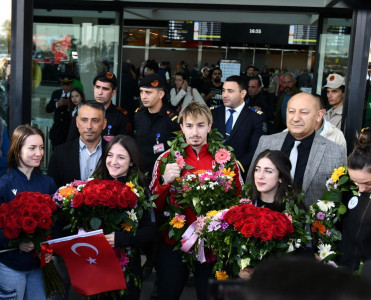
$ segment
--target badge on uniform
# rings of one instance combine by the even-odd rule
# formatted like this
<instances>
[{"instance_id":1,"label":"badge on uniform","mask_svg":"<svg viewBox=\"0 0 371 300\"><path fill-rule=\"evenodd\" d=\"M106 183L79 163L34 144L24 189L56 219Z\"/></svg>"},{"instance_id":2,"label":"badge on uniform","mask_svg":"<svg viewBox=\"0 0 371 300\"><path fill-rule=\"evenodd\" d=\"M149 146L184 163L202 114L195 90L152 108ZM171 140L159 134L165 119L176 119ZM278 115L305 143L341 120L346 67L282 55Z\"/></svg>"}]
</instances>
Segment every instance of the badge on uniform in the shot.
<instances>
[{"instance_id":1,"label":"badge on uniform","mask_svg":"<svg viewBox=\"0 0 371 300\"><path fill-rule=\"evenodd\" d=\"M348 208L351 209L355 208L357 206L358 202L358 197L354 196L349 200L348 204Z\"/></svg>"},{"instance_id":2,"label":"badge on uniform","mask_svg":"<svg viewBox=\"0 0 371 300\"><path fill-rule=\"evenodd\" d=\"M112 126L110 125L108 125L108 130L107 135L103 136L103 139L108 142L112 140L114 137L115 136L110 135L110 131L112 128Z\"/></svg>"},{"instance_id":3,"label":"badge on uniform","mask_svg":"<svg viewBox=\"0 0 371 300\"><path fill-rule=\"evenodd\" d=\"M157 133L156 136L156 143L153 147L154 154L157 154L165 151L165 148L163 143L159 143L160 133Z\"/></svg>"}]
</instances>

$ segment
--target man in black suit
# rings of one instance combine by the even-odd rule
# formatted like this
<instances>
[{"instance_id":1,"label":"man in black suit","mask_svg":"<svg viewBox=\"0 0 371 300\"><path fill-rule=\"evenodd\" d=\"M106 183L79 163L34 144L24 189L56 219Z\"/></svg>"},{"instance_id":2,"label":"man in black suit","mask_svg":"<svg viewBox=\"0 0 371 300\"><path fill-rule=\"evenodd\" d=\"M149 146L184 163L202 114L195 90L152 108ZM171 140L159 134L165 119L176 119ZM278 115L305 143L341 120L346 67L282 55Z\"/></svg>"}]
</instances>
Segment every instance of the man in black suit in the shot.
<instances>
[{"instance_id":1,"label":"man in black suit","mask_svg":"<svg viewBox=\"0 0 371 300\"><path fill-rule=\"evenodd\" d=\"M240 76L229 76L224 83L222 93L222 98L224 105L217 108L212 109L212 113L214 121L212 127L218 129L226 139L226 143L234 148L236 156L242 165L243 169L242 174L244 178L248 169L260 138L266 131L265 115L260 111L247 105L244 100L247 93L247 90L244 79Z\"/></svg>"},{"instance_id":2,"label":"man in black suit","mask_svg":"<svg viewBox=\"0 0 371 300\"><path fill-rule=\"evenodd\" d=\"M58 89L53 92L50 100L46 107L46 113L54 113L54 122L51 128L49 135L52 144L53 150L55 146L66 142L67 137L71 120L71 112L69 111L70 97L70 92L73 86L73 80L71 76L66 75L60 78L61 89Z\"/></svg>"},{"instance_id":3,"label":"man in black suit","mask_svg":"<svg viewBox=\"0 0 371 300\"><path fill-rule=\"evenodd\" d=\"M132 134L132 126L127 111L120 108L116 106L112 103L112 99L116 93L117 82L117 78L113 73L109 72L101 72L95 77L93 81L94 89L94 99L103 105L106 111L107 127L103 130L102 135L105 140L108 141L117 135L122 134ZM73 139L79 136L79 132L76 126L75 118L73 118L69 131L67 139L68 141Z\"/></svg>"},{"instance_id":4,"label":"man in black suit","mask_svg":"<svg viewBox=\"0 0 371 300\"><path fill-rule=\"evenodd\" d=\"M105 110L103 105L95 101L87 101L79 108L79 113L76 119L76 123L80 136L74 139L56 147L50 159L47 173L54 179L58 187L62 186L75 180L84 180L91 176L102 154L103 149L105 145L101 135L108 122L105 118Z\"/></svg>"}]
</instances>

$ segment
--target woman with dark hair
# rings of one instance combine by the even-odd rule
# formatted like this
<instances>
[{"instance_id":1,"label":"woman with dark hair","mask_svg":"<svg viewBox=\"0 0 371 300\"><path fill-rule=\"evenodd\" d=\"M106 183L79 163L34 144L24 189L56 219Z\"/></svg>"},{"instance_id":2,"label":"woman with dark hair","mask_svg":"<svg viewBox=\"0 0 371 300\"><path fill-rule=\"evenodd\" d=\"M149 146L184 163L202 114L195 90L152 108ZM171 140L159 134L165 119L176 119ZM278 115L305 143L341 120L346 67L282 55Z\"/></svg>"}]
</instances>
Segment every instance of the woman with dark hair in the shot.
<instances>
[{"instance_id":1,"label":"woman with dark hair","mask_svg":"<svg viewBox=\"0 0 371 300\"><path fill-rule=\"evenodd\" d=\"M74 117L77 115L78 109L80 104L85 102L85 96L83 92L80 88L76 87L72 89L70 93L70 110L72 113L72 117Z\"/></svg>"},{"instance_id":2,"label":"woman with dark hair","mask_svg":"<svg viewBox=\"0 0 371 300\"><path fill-rule=\"evenodd\" d=\"M117 135L107 145L103 154L93 175L102 179L107 179L118 180L124 183L131 181L136 177L140 186L145 187L147 186L146 178L141 168L141 162L138 148L135 141L132 137L124 135ZM128 267L135 276L141 279L142 273L139 248L152 240L156 233L154 221L151 217L151 212L146 210L139 222L139 226L135 235L130 231L120 231L107 234L106 238L112 247L130 247L134 249L135 255L134 259L130 260ZM134 299L138 300L140 297L140 288L134 282L134 280L130 280L127 284L128 291L128 295L122 297L119 299ZM149 191L146 196L149 197Z\"/></svg>"},{"instance_id":3,"label":"woman with dark hair","mask_svg":"<svg viewBox=\"0 0 371 300\"><path fill-rule=\"evenodd\" d=\"M189 81L188 75L183 72L177 72L175 75L175 87L171 89L170 94L170 100L172 105L176 107L178 112L184 107L188 105L189 103L194 102L198 102L202 104L207 105L203 99L197 89L191 88L188 84L188 79Z\"/></svg>"},{"instance_id":4,"label":"woman with dark hair","mask_svg":"<svg viewBox=\"0 0 371 300\"><path fill-rule=\"evenodd\" d=\"M359 189L359 197L350 195L347 201L347 212L343 219L342 238L338 246L338 251L342 253L339 259L339 264L345 266L354 271L359 269L360 261L364 262L371 259L371 128L366 128L361 131L352 153L348 156L348 174L351 179Z\"/></svg>"},{"instance_id":5,"label":"woman with dark hair","mask_svg":"<svg viewBox=\"0 0 371 300\"><path fill-rule=\"evenodd\" d=\"M255 206L263 206L276 211L282 212L285 207L282 199L289 194L296 196L297 192L293 181L290 174L291 167L291 163L288 157L283 152L275 150L266 150L259 154L255 161L253 169L254 171L253 180L251 184L252 188L252 201Z\"/></svg>"},{"instance_id":6,"label":"woman with dark hair","mask_svg":"<svg viewBox=\"0 0 371 300\"><path fill-rule=\"evenodd\" d=\"M0 178L0 204L12 201L17 193L28 191L31 192L39 192L45 194L51 194L55 192L57 188L52 178L42 174L39 167L44 154L44 135L39 129L26 125L20 125L14 131L10 141L8 156L9 171ZM46 299L44 285L40 263L40 259L35 255L33 242L21 242L18 247L20 251L8 251L0 253L0 292L17 294L15 298L8 299ZM0 230L0 250L8 249L8 240L5 238L3 230ZM51 254L46 254L46 262L50 262Z\"/></svg>"},{"instance_id":7,"label":"woman with dark hair","mask_svg":"<svg viewBox=\"0 0 371 300\"><path fill-rule=\"evenodd\" d=\"M260 207L265 207L275 211L282 212L285 210L284 198L290 196L290 200L297 201L297 190L291 177L290 173L291 167L291 163L288 157L283 152L275 150L266 150L259 154L254 163L253 168L253 179L251 183L252 191L252 195L251 199L253 204ZM240 271L239 277L245 279L249 279L253 271L253 268L248 267ZM299 208L306 210L305 205L299 201L297 204Z\"/></svg>"}]
</instances>

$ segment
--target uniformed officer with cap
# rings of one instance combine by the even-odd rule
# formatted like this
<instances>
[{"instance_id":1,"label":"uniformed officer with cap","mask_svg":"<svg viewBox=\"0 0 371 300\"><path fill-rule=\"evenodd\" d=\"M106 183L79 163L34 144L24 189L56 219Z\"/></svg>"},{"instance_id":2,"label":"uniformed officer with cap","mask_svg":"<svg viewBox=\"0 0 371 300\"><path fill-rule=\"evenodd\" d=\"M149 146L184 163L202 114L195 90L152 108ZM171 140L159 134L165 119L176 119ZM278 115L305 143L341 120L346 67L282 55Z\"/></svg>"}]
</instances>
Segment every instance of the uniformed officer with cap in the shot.
<instances>
[{"instance_id":1,"label":"uniformed officer with cap","mask_svg":"<svg viewBox=\"0 0 371 300\"><path fill-rule=\"evenodd\" d=\"M64 143L66 141L68 133L71 120L71 112L69 111L70 97L70 92L73 86L73 79L72 75L66 74L62 74L59 80L60 81L61 89L54 90L50 100L46 107L46 113L54 113L54 122L50 131L49 136L52 144L53 150L56 145Z\"/></svg>"},{"instance_id":2,"label":"uniformed officer with cap","mask_svg":"<svg viewBox=\"0 0 371 300\"><path fill-rule=\"evenodd\" d=\"M153 167L158 156L169 148L167 141L171 140L175 137L173 132L181 130L177 120L177 114L172 110L164 106L162 100L165 94L164 90L165 84L160 74L152 74L144 77L139 84L141 101L143 105L143 109L137 109L135 116L135 130L136 140L139 148L143 163L144 169L150 176L152 175Z\"/></svg>"},{"instance_id":3,"label":"uniformed officer with cap","mask_svg":"<svg viewBox=\"0 0 371 300\"><path fill-rule=\"evenodd\" d=\"M124 134L132 134L132 128L128 114L128 112L116 106L112 102L112 97L116 94L117 80L116 76L110 72L101 72L95 77L93 81L94 89L94 100L104 105L106 111L107 127L103 130L102 135L105 140L108 141L117 135ZM70 129L68 135L68 140L71 140L79 136L79 133L76 124L76 117L72 121Z\"/></svg>"},{"instance_id":4,"label":"uniformed officer with cap","mask_svg":"<svg viewBox=\"0 0 371 300\"><path fill-rule=\"evenodd\" d=\"M160 154L169 149L167 141L172 140L175 136L173 132L179 131L180 127L177 121L177 116L176 112L168 108L163 104L162 100L165 94L165 83L161 75L157 74L151 74L146 76L140 81L139 85L141 102L143 107L136 110L134 123L136 140L141 156L145 172L148 172L149 178L151 178L154 165L156 160ZM144 246L142 248L147 257L147 260L143 267L143 274L144 278L148 277L151 273L154 262L156 250L156 243ZM161 216L157 216L156 221L161 225Z\"/></svg>"}]
</instances>

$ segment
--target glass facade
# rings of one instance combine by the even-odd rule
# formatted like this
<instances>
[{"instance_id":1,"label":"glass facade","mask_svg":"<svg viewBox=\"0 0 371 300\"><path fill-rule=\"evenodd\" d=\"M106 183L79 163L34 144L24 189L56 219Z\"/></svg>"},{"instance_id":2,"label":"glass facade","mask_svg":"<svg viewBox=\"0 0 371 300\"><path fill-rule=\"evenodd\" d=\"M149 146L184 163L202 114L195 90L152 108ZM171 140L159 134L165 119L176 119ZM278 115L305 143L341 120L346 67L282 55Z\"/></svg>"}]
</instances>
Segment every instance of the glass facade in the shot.
<instances>
[{"instance_id":1,"label":"glass facade","mask_svg":"<svg viewBox=\"0 0 371 300\"><path fill-rule=\"evenodd\" d=\"M2 3L2 8L0 11L0 109L1 117L6 124L8 124L9 93L10 66L11 60L10 54L11 52L11 6L12 0L3 0Z\"/></svg>"},{"instance_id":2,"label":"glass facade","mask_svg":"<svg viewBox=\"0 0 371 300\"><path fill-rule=\"evenodd\" d=\"M318 78L316 90L317 94L321 94L322 86L325 84L328 74L332 73L336 73L346 77L348 61L350 41L351 25L351 19L325 18L323 25L323 30L320 35L319 48L319 61Z\"/></svg>"},{"instance_id":3,"label":"glass facade","mask_svg":"<svg viewBox=\"0 0 371 300\"><path fill-rule=\"evenodd\" d=\"M33 22L33 70L32 119L31 123L43 130L47 137L53 122L54 113L47 113L45 108L49 101L53 91L61 88L60 78L67 75L74 78L73 87L78 87L83 90L86 100L93 100L93 79L100 72L106 70L117 74L119 53L118 54L119 32L119 26L116 22L116 12L106 12L104 20L87 16L96 14L96 11L81 11L80 17L75 11L59 11L55 10L53 15L74 15L72 23L61 23ZM46 163L50 154L50 143L47 142Z\"/></svg>"}]
</instances>

